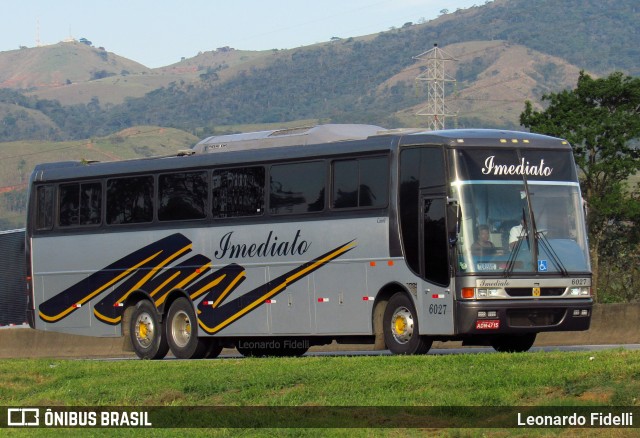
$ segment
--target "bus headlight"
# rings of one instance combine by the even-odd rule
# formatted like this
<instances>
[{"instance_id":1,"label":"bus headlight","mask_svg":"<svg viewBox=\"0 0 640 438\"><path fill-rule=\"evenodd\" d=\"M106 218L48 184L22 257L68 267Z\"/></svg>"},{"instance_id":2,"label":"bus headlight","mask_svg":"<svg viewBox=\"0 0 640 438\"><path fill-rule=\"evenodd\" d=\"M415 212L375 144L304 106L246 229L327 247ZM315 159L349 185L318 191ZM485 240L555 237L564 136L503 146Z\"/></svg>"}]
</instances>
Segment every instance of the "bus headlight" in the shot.
<instances>
[{"instance_id":1,"label":"bus headlight","mask_svg":"<svg viewBox=\"0 0 640 438\"><path fill-rule=\"evenodd\" d=\"M495 297L500 295L500 289L482 288L478 288L477 291L478 297Z\"/></svg>"},{"instance_id":2,"label":"bus headlight","mask_svg":"<svg viewBox=\"0 0 640 438\"><path fill-rule=\"evenodd\" d=\"M589 296L590 294L590 287L571 287L570 290L570 295L573 296Z\"/></svg>"}]
</instances>

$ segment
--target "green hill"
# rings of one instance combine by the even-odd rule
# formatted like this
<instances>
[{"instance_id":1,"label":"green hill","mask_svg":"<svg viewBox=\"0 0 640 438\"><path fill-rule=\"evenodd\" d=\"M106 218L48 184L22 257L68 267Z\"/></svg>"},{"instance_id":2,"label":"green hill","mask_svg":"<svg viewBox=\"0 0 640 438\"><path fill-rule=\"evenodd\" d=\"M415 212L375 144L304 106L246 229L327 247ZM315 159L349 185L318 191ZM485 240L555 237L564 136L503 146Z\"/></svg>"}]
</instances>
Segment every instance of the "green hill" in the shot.
<instances>
[{"instance_id":1,"label":"green hill","mask_svg":"<svg viewBox=\"0 0 640 438\"><path fill-rule=\"evenodd\" d=\"M437 43L458 59L449 72L458 82L447 91L451 109L458 111L458 126L506 127L518 128L518 117L527 99L538 103L543 93L574 86L580 68L600 76L618 69L632 75L640 74L640 33L636 32L640 14L636 0L601 1L591 0L498 0L444 15L422 24L405 23L401 28L357 38L334 39L326 43L289 50L246 52L223 47L163 68L151 70L106 51L78 43L61 43L53 46L0 53L0 84L13 90L0 88L0 141L27 139L69 140L108 135L134 125L158 125L187 130L199 136L237 124L282 123L304 119L320 119L333 122L372 123L393 127L425 124L415 113L426 102L426 93L414 79L426 66L412 58Z\"/></svg>"},{"instance_id":2,"label":"green hill","mask_svg":"<svg viewBox=\"0 0 640 438\"><path fill-rule=\"evenodd\" d=\"M31 171L37 163L70 160L85 160L108 161L172 154L182 149L188 149L199 140L187 132L175 129L152 126L137 126L125 129L109 136L73 141L56 142L48 141L20 141L0 143L0 230L23 227L25 219L26 188Z\"/></svg>"},{"instance_id":3,"label":"green hill","mask_svg":"<svg viewBox=\"0 0 640 438\"><path fill-rule=\"evenodd\" d=\"M83 43L75 41L70 41L48 46L25 48L0 53L0 88L10 88L26 90L41 87L58 87L98 79L109 76L148 73L149 69L138 63L109 52L101 48L95 48Z\"/></svg>"}]
</instances>

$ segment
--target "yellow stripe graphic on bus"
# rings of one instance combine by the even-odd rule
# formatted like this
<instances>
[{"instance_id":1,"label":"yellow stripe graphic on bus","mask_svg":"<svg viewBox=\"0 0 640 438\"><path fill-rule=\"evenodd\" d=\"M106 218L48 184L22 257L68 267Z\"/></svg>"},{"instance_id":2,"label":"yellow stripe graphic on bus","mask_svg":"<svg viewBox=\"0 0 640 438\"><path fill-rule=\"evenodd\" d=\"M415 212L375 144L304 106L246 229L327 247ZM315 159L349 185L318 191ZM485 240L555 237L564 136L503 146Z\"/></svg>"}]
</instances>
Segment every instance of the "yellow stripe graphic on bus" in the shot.
<instances>
[{"instance_id":1,"label":"yellow stripe graphic on bus","mask_svg":"<svg viewBox=\"0 0 640 438\"><path fill-rule=\"evenodd\" d=\"M44 314L41 310L39 313L40 318L48 322L54 322L61 319L70 313L77 309L77 305L83 305L91 299L122 279L126 277L139 268L155 258L163 252L161 251L132 267L126 270L112 280L106 283L97 289L86 295L86 296L63 311L55 315L51 316Z\"/></svg>"},{"instance_id":2,"label":"yellow stripe graphic on bus","mask_svg":"<svg viewBox=\"0 0 640 438\"><path fill-rule=\"evenodd\" d=\"M166 258L151 268L149 270L146 274L142 273L142 278L132 286L116 301L115 305L123 303L132 292L143 289L145 285L170 263L192 249L192 244L190 243L179 250L171 254ZM109 317L101 313L98 309L94 307L93 313L98 319L111 324L118 324L121 320L121 315L114 318ZM137 267L129 272L129 274L141 267L137 265ZM171 280L181 273L179 272L171 277Z\"/></svg>"},{"instance_id":3,"label":"yellow stripe graphic on bus","mask_svg":"<svg viewBox=\"0 0 640 438\"><path fill-rule=\"evenodd\" d=\"M192 242L182 234L178 233L166 237L129 254L87 277L39 305L39 315L42 320L52 323L61 320L97 296L111 290L98 302L93 304L93 313L97 319L107 324L115 325L121 322L125 303L132 293L140 291L153 300L156 307L161 307L171 292L177 290L184 291L193 301L205 295L197 306L198 322L201 328L209 334L214 334L241 318L284 290L290 285L310 274L324 265L356 247L355 241L348 242L252 290L230 301L225 301L247 279L245 268L233 262L213 272L212 260L199 253L188 258L184 256L192 251Z\"/></svg>"},{"instance_id":4,"label":"yellow stripe graphic on bus","mask_svg":"<svg viewBox=\"0 0 640 438\"><path fill-rule=\"evenodd\" d=\"M236 303L238 299L232 301L221 306L218 304L222 301L220 298L214 302L214 305L199 305L199 326L208 333L213 335L264 303L284 290L291 284L303 278L327 263L342 255L356 246L355 242L351 241L287 273L243 295L241 298L250 302L239 310L228 315L226 309L237 309ZM225 296L234 288L232 283L224 294ZM213 324L207 324L212 321L216 322Z\"/></svg>"}]
</instances>

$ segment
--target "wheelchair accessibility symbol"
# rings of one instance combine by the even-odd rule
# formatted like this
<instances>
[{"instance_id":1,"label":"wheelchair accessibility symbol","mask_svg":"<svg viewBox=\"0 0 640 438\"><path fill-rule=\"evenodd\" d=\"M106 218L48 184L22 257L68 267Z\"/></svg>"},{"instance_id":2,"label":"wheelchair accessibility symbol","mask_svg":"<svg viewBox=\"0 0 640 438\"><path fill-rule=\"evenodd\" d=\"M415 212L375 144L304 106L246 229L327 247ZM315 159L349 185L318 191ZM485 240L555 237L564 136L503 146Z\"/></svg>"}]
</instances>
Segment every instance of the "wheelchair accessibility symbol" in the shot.
<instances>
[{"instance_id":1,"label":"wheelchair accessibility symbol","mask_svg":"<svg viewBox=\"0 0 640 438\"><path fill-rule=\"evenodd\" d=\"M547 261L548 260L538 260L538 271L541 272L546 272L548 268Z\"/></svg>"}]
</instances>

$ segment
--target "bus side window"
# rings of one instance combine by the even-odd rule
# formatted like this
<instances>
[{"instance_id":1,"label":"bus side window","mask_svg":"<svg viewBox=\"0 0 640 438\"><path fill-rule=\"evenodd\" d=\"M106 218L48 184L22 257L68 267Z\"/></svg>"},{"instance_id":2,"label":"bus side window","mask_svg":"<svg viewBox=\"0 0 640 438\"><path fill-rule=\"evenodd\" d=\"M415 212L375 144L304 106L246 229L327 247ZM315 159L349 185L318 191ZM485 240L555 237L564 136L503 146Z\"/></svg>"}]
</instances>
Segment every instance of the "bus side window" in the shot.
<instances>
[{"instance_id":1,"label":"bus side window","mask_svg":"<svg viewBox=\"0 0 640 438\"><path fill-rule=\"evenodd\" d=\"M214 218L240 217L262 215L264 211L264 199L265 167L238 168L214 170L212 180L212 193L213 197L212 213Z\"/></svg>"},{"instance_id":2,"label":"bus side window","mask_svg":"<svg viewBox=\"0 0 640 438\"><path fill-rule=\"evenodd\" d=\"M271 214L283 214L317 212L324 211L326 166L324 162L316 161L272 166L270 172L270 203L269 208Z\"/></svg>"},{"instance_id":3,"label":"bus side window","mask_svg":"<svg viewBox=\"0 0 640 438\"><path fill-rule=\"evenodd\" d=\"M190 172L186 173L179 173L159 175L159 194L158 219L162 221L202 219L206 217L206 209L208 188L207 187L207 172Z\"/></svg>"},{"instance_id":4,"label":"bus side window","mask_svg":"<svg viewBox=\"0 0 640 438\"><path fill-rule=\"evenodd\" d=\"M386 207L388 200L388 159L384 157L377 157L335 161L333 165L332 180L332 207L336 209L366 207Z\"/></svg>"},{"instance_id":5,"label":"bus side window","mask_svg":"<svg viewBox=\"0 0 640 438\"><path fill-rule=\"evenodd\" d=\"M77 183L60 185L59 190L59 213L58 220L59 226L63 227L83 225L99 225L101 222L101 211L102 185L98 182L90 183Z\"/></svg>"},{"instance_id":6,"label":"bus side window","mask_svg":"<svg viewBox=\"0 0 640 438\"><path fill-rule=\"evenodd\" d=\"M107 180L107 197L106 218L107 224L112 225L151 222L153 218L154 182L153 176L140 176L136 177L130 177L113 179Z\"/></svg>"},{"instance_id":7,"label":"bus side window","mask_svg":"<svg viewBox=\"0 0 640 438\"><path fill-rule=\"evenodd\" d=\"M59 201L58 224L63 227L78 225L79 221L80 184L75 183L73 184L65 184L59 186Z\"/></svg>"},{"instance_id":8,"label":"bus side window","mask_svg":"<svg viewBox=\"0 0 640 438\"><path fill-rule=\"evenodd\" d=\"M102 200L102 184L98 182L94 182L92 183L82 183L80 186L80 205L79 220L80 225L99 225L101 222Z\"/></svg>"},{"instance_id":9,"label":"bus side window","mask_svg":"<svg viewBox=\"0 0 640 438\"><path fill-rule=\"evenodd\" d=\"M36 213L35 228L38 230L50 230L53 226L54 194L54 188L52 185L38 186L36 192Z\"/></svg>"}]
</instances>

